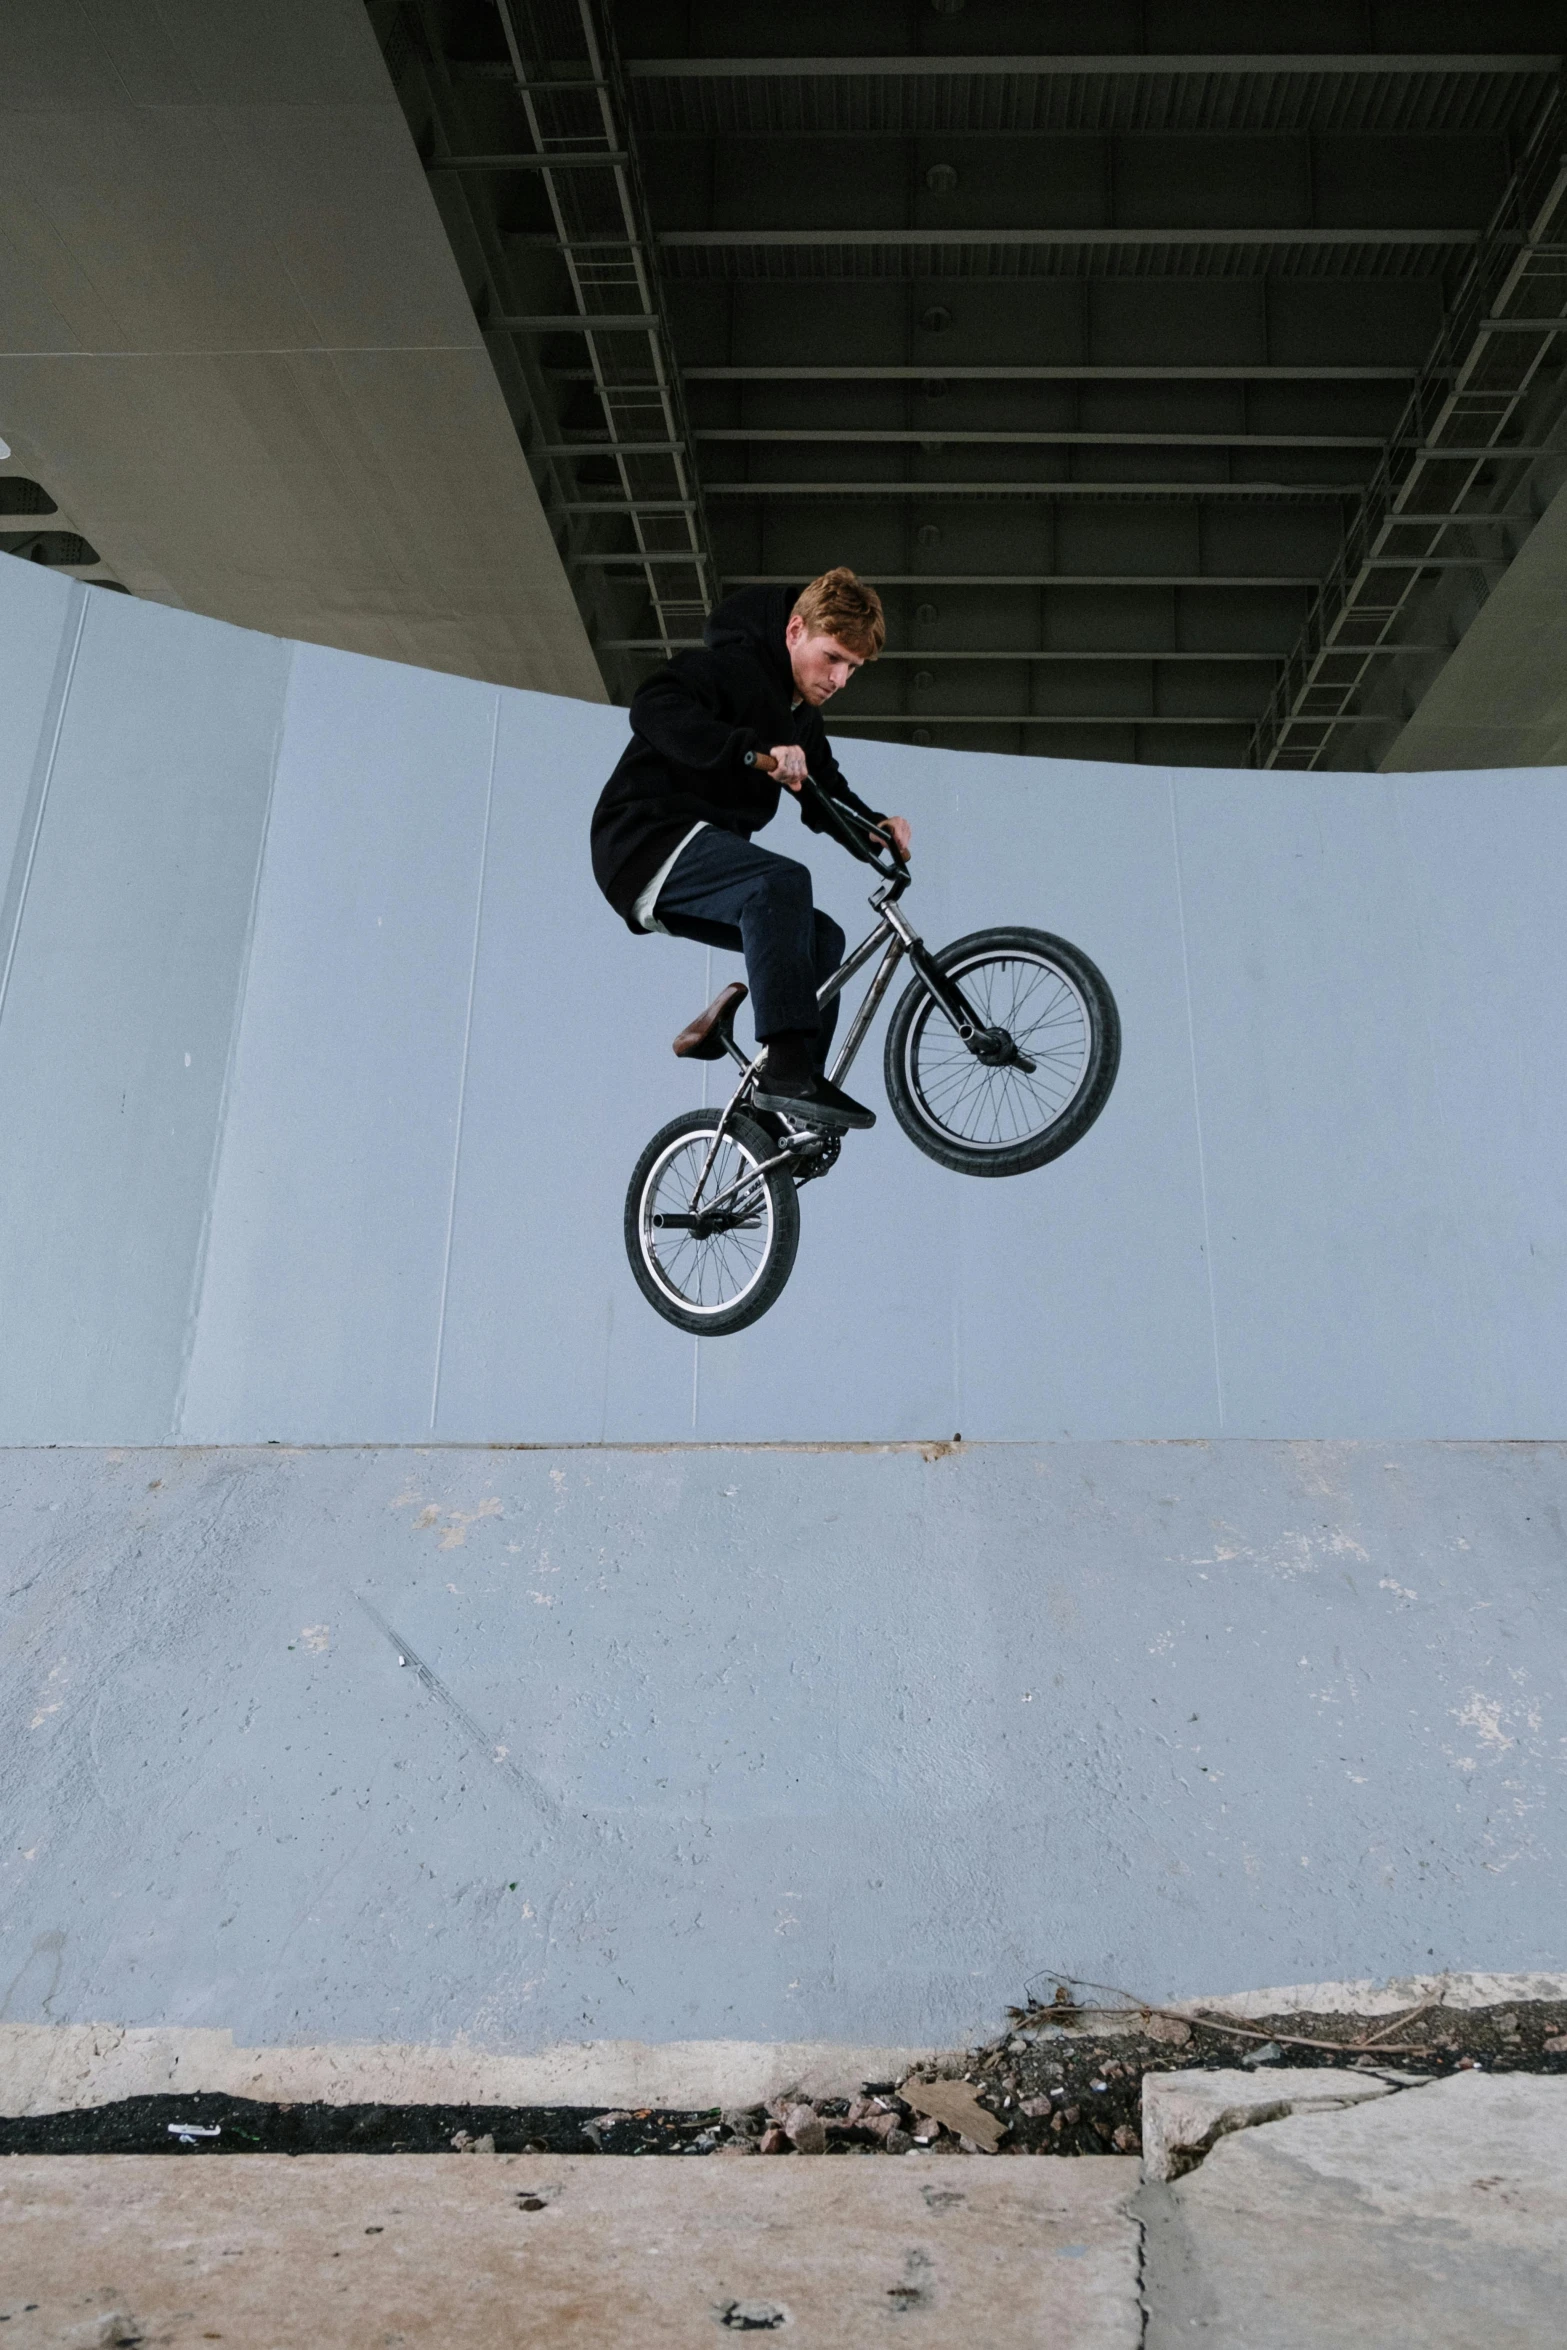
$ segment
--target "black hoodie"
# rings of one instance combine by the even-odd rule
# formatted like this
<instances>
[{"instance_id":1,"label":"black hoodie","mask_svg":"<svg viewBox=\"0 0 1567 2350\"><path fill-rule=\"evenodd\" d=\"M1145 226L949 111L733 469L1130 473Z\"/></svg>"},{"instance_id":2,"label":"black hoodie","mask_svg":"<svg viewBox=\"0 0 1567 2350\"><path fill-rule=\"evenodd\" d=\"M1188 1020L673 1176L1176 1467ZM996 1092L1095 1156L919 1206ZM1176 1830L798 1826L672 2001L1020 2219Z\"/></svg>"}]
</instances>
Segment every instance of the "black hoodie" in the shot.
<instances>
[{"instance_id":1,"label":"black hoodie","mask_svg":"<svg viewBox=\"0 0 1567 2350\"><path fill-rule=\"evenodd\" d=\"M829 746L819 711L807 704L792 707L794 689L785 631L798 590L763 585L742 590L721 604L704 626L704 649L680 652L641 686L629 706L633 737L597 802L590 832L594 875L606 898L635 931L632 909L639 895L686 834L700 821L748 837L773 819L782 788L775 778L747 763L745 755L797 743L815 780L866 816L874 814L848 787ZM814 831L824 827L802 800L801 819Z\"/></svg>"}]
</instances>

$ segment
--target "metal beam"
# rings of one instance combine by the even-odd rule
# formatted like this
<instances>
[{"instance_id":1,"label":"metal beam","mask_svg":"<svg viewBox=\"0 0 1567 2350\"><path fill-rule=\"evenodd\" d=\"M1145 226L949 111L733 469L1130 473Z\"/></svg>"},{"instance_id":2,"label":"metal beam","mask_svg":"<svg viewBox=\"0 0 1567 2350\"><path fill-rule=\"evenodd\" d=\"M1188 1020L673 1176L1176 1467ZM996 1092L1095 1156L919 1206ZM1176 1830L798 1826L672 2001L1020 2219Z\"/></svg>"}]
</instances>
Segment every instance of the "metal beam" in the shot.
<instances>
[{"instance_id":1,"label":"metal beam","mask_svg":"<svg viewBox=\"0 0 1567 2350\"><path fill-rule=\"evenodd\" d=\"M1234 726L1250 730L1255 723L1251 718L1219 713L1208 715L1140 713L1106 714L1025 713L954 714L935 712L927 714L834 714L823 721L829 733L846 726L916 726L924 728L991 725L1142 726Z\"/></svg>"},{"instance_id":2,"label":"metal beam","mask_svg":"<svg viewBox=\"0 0 1567 2350\"><path fill-rule=\"evenodd\" d=\"M1414 366L1261 365L1205 366L1180 365L1158 366L1057 363L1034 365L969 366L928 363L903 366L693 366L682 369L686 382L940 381L944 383L1034 381L1279 381L1390 381L1408 384L1420 371Z\"/></svg>"},{"instance_id":3,"label":"metal beam","mask_svg":"<svg viewBox=\"0 0 1567 2350\"><path fill-rule=\"evenodd\" d=\"M1070 650L1034 649L946 651L886 648L877 661L920 666L931 663L1128 663L1143 666L1153 662L1264 663L1276 666L1286 658L1288 647L1272 650L1252 651L1132 650ZM602 649L625 651L663 650L662 639L600 639ZM675 649L695 649L703 643L702 638L670 640Z\"/></svg>"},{"instance_id":4,"label":"metal beam","mask_svg":"<svg viewBox=\"0 0 1567 2350\"><path fill-rule=\"evenodd\" d=\"M1404 525L1445 528L1484 525L1499 526L1536 518L1528 508L1501 509L1489 512L1401 509L1389 510L1383 519L1386 527L1392 528ZM1428 451L1427 456L1439 455L1440 451Z\"/></svg>"},{"instance_id":5,"label":"metal beam","mask_svg":"<svg viewBox=\"0 0 1567 2350\"><path fill-rule=\"evenodd\" d=\"M611 169L628 165L630 154L605 148L579 152L553 151L545 153L451 154L428 161L425 167L428 174L462 170L485 172L529 171L550 172L585 169Z\"/></svg>"},{"instance_id":6,"label":"metal beam","mask_svg":"<svg viewBox=\"0 0 1567 2350\"><path fill-rule=\"evenodd\" d=\"M1286 657L1287 647L1267 650L1111 649L998 649L942 651L896 648L886 648L877 660L908 664L975 662L992 663L1031 662L1051 663L1146 662L1279 663Z\"/></svg>"},{"instance_id":7,"label":"metal beam","mask_svg":"<svg viewBox=\"0 0 1567 2350\"><path fill-rule=\"evenodd\" d=\"M547 333L653 332L660 330L661 322L656 314L646 313L592 314L576 315L526 315L508 314L492 315L480 323L482 331L496 330ZM650 377L648 382L651 389L655 380Z\"/></svg>"},{"instance_id":8,"label":"metal beam","mask_svg":"<svg viewBox=\"0 0 1567 2350\"><path fill-rule=\"evenodd\" d=\"M616 499L560 500L553 510L574 514L623 516L631 514L690 514L698 511L695 500ZM682 561L708 560L704 549L689 547L682 551Z\"/></svg>"},{"instance_id":9,"label":"metal beam","mask_svg":"<svg viewBox=\"0 0 1567 2350\"><path fill-rule=\"evenodd\" d=\"M1127 501L1219 497L1264 498L1294 502L1329 502L1360 499L1364 484L1270 483L1238 483L1222 481L1195 481L1171 483L1044 480L1035 482L890 480L878 482L843 482L728 481L703 483L705 496L784 497L807 499L907 497L984 499L1017 496L1041 498L1094 498Z\"/></svg>"},{"instance_id":10,"label":"metal beam","mask_svg":"<svg viewBox=\"0 0 1567 2350\"><path fill-rule=\"evenodd\" d=\"M827 49L820 55L799 57L659 58L628 60L623 68L627 80L809 79L1076 76L1146 78L1180 76L1290 76L1334 74L1346 76L1543 74L1560 70L1564 60L1558 53L1289 53L1256 55L1107 53L1100 54L840 56Z\"/></svg>"},{"instance_id":11,"label":"metal beam","mask_svg":"<svg viewBox=\"0 0 1567 2350\"><path fill-rule=\"evenodd\" d=\"M648 564L689 566L706 563L706 557L686 549L647 550L640 552L578 550L569 552L565 558L568 567L583 566L604 569L626 569L640 570Z\"/></svg>"},{"instance_id":12,"label":"metal beam","mask_svg":"<svg viewBox=\"0 0 1567 2350\"><path fill-rule=\"evenodd\" d=\"M987 574L889 573L871 568L860 576L877 587L909 586L928 587L1147 587L1290 588L1313 589L1319 585L1319 574L1276 575L1148 574ZM799 584L799 572L764 574L724 574L725 587Z\"/></svg>"},{"instance_id":13,"label":"metal beam","mask_svg":"<svg viewBox=\"0 0 1567 2350\"><path fill-rule=\"evenodd\" d=\"M1483 232L1471 227L1244 228L1240 227L1180 228L1151 226L976 228L717 229L665 231L655 239L661 249L828 248L1049 248L1190 247L1273 248L1292 245L1328 249L1372 246L1473 247Z\"/></svg>"},{"instance_id":14,"label":"metal beam","mask_svg":"<svg viewBox=\"0 0 1567 2350\"><path fill-rule=\"evenodd\" d=\"M1217 433L1008 429L868 428L847 424L833 429L760 426L694 428L694 440L719 443L864 444L925 447L937 442L943 447L999 446L1055 446L1191 448L1313 448L1381 451L1387 444L1383 435L1288 434L1239 431Z\"/></svg>"},{"instance_id":15,"label":"metal beam","mask_svg":"<svg viewBox=\"0 0 1567 2350\"><path fill-rule=\"evenodd\" d=\"M715 573L698 484L690 461L683 389L668 328L662 319L651 228L626 128L613 46L601 23L601 0L574 0L574 6L543 0L493 0L531 148L523 169L537 172L554 230L553 248L562 260L578 312L608 441L631 444L608 452L618 473L620 496L612 502L578 497L568 469L554 510L567 516L614 512L628 523L640 553L648 553L643 522L649 516L677 517L693 566L688 583L649 566L641 573L654 620L665 643L711 608L710 585ZM605 303L648 321L630 355L615 333L598 325L595 313ZM594 89L587 99L561 68L564 62L586 64ZM645 494L652 477L674 495L655 499ZM660 451L641 446L650 427L667 446ZM571 468L573 459L550 458L551 466Z\"/></svg>"}]
</instances>

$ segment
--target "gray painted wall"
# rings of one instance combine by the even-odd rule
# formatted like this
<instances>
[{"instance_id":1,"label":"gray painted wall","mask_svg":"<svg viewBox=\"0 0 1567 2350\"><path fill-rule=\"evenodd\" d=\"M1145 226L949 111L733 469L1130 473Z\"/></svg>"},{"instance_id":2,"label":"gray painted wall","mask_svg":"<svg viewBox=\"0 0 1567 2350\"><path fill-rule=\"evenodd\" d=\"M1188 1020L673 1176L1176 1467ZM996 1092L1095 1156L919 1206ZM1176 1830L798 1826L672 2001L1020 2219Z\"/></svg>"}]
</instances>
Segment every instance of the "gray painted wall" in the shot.
<instances>
[{"instance_id":1,"label":"gray painted wall","mask_svg":"<svg viewBox=\"0 0 1567 2350\"><path fill-rule=\"evenodd\" d=\"M1162 771L853 745L844 754L869 797L913 816L920 856L909 910L933 941L994 921L1032 921L1075 938L1107 971L1126 1024L1121 1080L1092 1136L1056 1166L1014 1182L967 1182L924 1161L888 1117L807 1194L800 1263L779 1308L748 1334L698 1347L655 1319L633 1288L619 1241L622 1190L640 1144L702 1086L667 1043L730 966L682 943L632 939L593 891L584 844L590 803L625 737L621 713L276 641L57 581L0 561L0 852L10 849L15 960L0 1017L0 1441L598 1441L745 1437L1554 1436L1564 1432L1567 939L1558 915L1567 836L1562 770L1383 778ZM862 876L783 815L776 837L814 864L825 901L852 926ZM879 1037L855 1080L880 1108Z\"/></svg>"},{"instance_id":2,"label":"gray painted wall","mask_svg":"<svg viewBox=\"0 0 1567 2350\"><path fill-rule=\"evenodd\" d=\"M7 666L21 662L22 751L33 750L5 899L8 958L0 1025L0 1291L8 1342L0 1352L0 1424L8 1441L87 1441L111 1429L129 1438L156 1439L176 1424L291 649L287 644L94 590L35 581L30 565L0 565ZM31 643L40 609L56 621L63 661ZM19 599L23 618L14 636L4 618Z\"/></svg>"}]
</instances>

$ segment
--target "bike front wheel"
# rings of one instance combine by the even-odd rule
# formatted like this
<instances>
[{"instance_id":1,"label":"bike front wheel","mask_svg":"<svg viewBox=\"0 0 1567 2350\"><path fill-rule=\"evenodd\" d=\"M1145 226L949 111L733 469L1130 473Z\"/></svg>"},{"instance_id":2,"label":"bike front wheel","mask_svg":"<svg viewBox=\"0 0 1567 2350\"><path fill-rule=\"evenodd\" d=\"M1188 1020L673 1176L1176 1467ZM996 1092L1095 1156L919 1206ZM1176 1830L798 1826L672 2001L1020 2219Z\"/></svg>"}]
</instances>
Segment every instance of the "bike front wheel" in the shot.
<instances>
[{"instance_id":1,"label":"bike front wheel","mask_svg":"<svg viewBox=\"0 0 1567 2350\"><path fill-rule=\"evenodd\" d=\"M793 1174L787 1166L763 1172L778 1148L758 1126L741 1114L730 1118L708 1167L721 1113L716 1109L686 1113L667 1124L647 1145L632 1176L625 1205L624 1236L631 1269L644 1297L670 1324L697 1335L727 1335L751 1325L775 1303L792 1270L798 1246L800 1217Z\"/></svg>"},{"instance_id":2,"label":"bike front wheel","mask_svg":"<svg viewBox=\"0 0 1567 2350\"><path fill-rule=\"evenodd\" d=\"M971 1050L922 979L914 979L896 1007L886 1041L884 1082L902 1128L923 1152L954 1171L983 1176L1013 1175L1043 1166L1079 1141L1102 1111L1115 1080L1120 1050L1120 1018L1107 982L1086 955L1059 937L1025 928L998 928L966 936L933 956L941 972L955 983L987 1035L983 1052Z\"/></svg>"}]
</instances>

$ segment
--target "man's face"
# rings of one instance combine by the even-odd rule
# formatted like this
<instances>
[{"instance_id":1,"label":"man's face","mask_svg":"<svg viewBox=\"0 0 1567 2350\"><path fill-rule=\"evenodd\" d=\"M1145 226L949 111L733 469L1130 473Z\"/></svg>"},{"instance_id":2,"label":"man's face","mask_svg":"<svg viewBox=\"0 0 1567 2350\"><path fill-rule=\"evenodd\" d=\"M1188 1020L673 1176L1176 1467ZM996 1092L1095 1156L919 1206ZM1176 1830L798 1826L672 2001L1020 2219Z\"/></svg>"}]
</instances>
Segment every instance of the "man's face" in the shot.
<instances>
[{"instance_id":1,"label":"man's face","mask_svg":"<svg viewBox=\"0 0 1567 2350\"><path fill-rule=\"evenodd\" d=\"M802 617L794 613L787 624L786 635L796 693L808 705L819 708L848 682L849 678L863 665L863 656L851 651L829 634L809 635Z\"/></svg>"}]
</instances>

